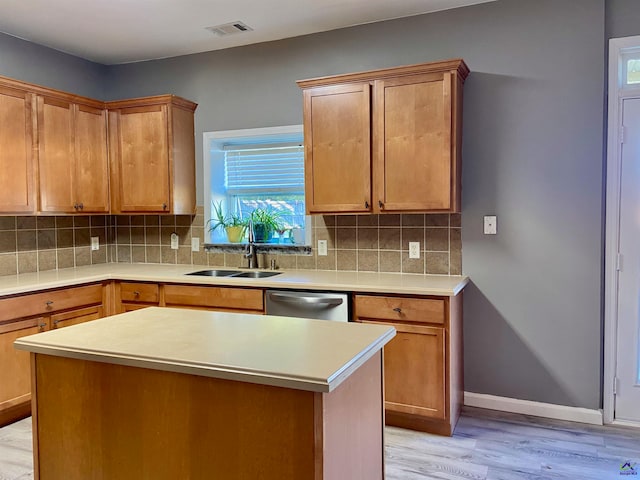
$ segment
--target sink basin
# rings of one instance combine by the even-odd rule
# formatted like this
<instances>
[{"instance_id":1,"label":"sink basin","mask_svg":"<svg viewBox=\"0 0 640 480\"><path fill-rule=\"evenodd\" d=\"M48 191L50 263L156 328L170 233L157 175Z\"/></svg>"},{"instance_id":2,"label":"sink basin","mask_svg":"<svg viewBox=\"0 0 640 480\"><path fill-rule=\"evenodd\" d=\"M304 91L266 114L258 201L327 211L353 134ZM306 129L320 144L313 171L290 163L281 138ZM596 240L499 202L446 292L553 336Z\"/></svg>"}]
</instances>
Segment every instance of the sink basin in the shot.
<instances>
[{"instance_id":1,"label":"sink basin","mask_svg":"<svg viewBox=\"0 0 640 480\"><path fill-rule=\"evenodd\" d=\"M282 272L259 271L248 271L232 275L232 277L237 278L266 278L281 274Z\"/></svg>"},{"instance_id":2,"label":"sink basin","mask_svg":"<svg viewBox=\"0 0 640 480\"><path fill-rule=\"evenodd\" d=\"M200 276L217 277L251 278L266 278L277 275L281 274L283 272L259 271L254 270L250 271L224 270L211 269L209 270L204 270L188 273L186 275Z\"/></svg>"},{"instance_id":3,"label":"sink basin","mask_svg":"<svg viewBox=\"0 0 640 480\"><path fill-rule=\"evenodd\" d=\"M209 270L204 270L188 273L186 275L202 276L219 277L226 277L231 276L239 272L236 270L221 270L211 269Z\"/></svg>"}]
</instances>

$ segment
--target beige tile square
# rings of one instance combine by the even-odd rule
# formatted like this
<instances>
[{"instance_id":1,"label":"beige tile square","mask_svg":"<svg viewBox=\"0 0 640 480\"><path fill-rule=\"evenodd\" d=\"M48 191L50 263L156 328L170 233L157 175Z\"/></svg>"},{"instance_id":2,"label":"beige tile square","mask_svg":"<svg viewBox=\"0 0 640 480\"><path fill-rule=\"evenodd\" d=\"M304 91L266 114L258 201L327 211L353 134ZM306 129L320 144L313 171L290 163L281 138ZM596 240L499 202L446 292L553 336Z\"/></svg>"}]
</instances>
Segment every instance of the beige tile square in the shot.
<instances>
[{"instance_id":1,"label":"beige tile square","mask_svg":"<svg viewBox=\"0 0 640 480\"><path fill-rule=\"evenodd\" d=\"M317 240L326 240L328 248L336 248L336 228L332 227L326 227L322 226L313 229L314 236L313 241L313 246L317 246Z\"/></svg>"},{"instance_id":2,"label":"beige tile square","mask_svg":"<svg viewBox=\"0 0 640 480\"><path fill-rule=\"evenodd\" d=\"M380 272L401 272L402 264L402 255L400 251L387 251L381 250L379 253Z\"/></svg>"},{"instance_id":3,"label":"beige tile square","mask_svg":"<svg viewBox=\"0 0 640 480\"><path fill-rule=\"evenodd\" d=\"M387 228L380 228L378 233L379 237L379 246L380 250L400 250L401 245L400 242L400 228L389 227Z\"/></svg>"},{"instance_id":4,"label":"beige tile square","mask_svg":"<svg viewBox=\"0 0 640 480\"><path fill-rule=\"evenodd\" d=\"M160 220L160 225L165 226L171 227L175 227L176 223L175 215L161 215L159 216Z\"/></svg>"},{"instance_id":5,"label":"beige tile square","mask_svg":"<svg viewBox=\"0 0 640 480\"><path fill-rule=\"evenodd\" d=\"M200 240L201 246L204 241L205 236L204 229L203 227L199 227L193 226L191 229L191 234L192 238L199 238Z\"/></svg>"},{"instance_id":6,"label":"beige tile square","mask_svg":"<svg viewBox=\"0 0 640 480\"><path fill-rule=\"evenodd\" d=\"M379 215L369 214L364 215L356 215L357 226L360 227L364 226L365 227L378 227L378 221Z\"/></svg>"},{"instance_id":7,"label":"beige tile square","mask_svg":"<svg viewBox=\"0 0 640 480\"><path fill-rule=\"evenodd\" d=\"M91 264L91 252L90 247L75 247L75 266L82 266Z\"/></svg>"},{"instance_id":8,"label":"beige tile square","mask_svg":"<svg viewBox=\"0 0 640 480\"><path fill-rule=\"evenodd\" d=\"M398 214L380 214L379 217L379 226L390 226L394 227L395 226L399 227L400 225L400 215Z\"/></svg>"},{"instance_id":9,"label":"beige tile square","mask_svg":"<svg viewBox=\"0 0 640 480\"><path fill-rule=\"evenodd\" d=\"M34 230L37 228L37 224L36 217L32 216L18 216L16 222L16 228L19 230Z\"/></svg>"},{"instance_id":10,"label":"beige tile square","mask_svg":"<svg viewBox=\"0 0 640 480\"><path fill-rule=\"evenodd\" d=\"M160 246L156 245L145 245L146 259L146 263L161 263L161 257Z\"/></svg>"},{"instance_id":11,"label":"beige tile square","mask_svg":"<svg viewBox=\"0 0 640 480\"><path fill-rule=\"evenodd\" d=\"M132 257L132 263L145 263L146 261L146 249L144 245L132 245L131 251Z\"/></svg>"},{"instance_id":12,"label":"beige tile square","mask_svg":"<svg viewBox=\"0 0 640 480\"><path fill-rule=\"evenodd\" d=\"M206 264L210 266L225 266L225 254L223 253L219 253L215 252L217 253L207 253L207 262Z\"/></svg>"},{"instance_id":13,"label":"beige tile square","mask_svg":"<svg viewBox=\"0 0 640 480\"><path fill-rule=\"evenodd\" d=\"M90 226L90 221L89 216L75 216L73 217L74 221L74 227L87 228Z\"/></svg>"},{"instance_id":14,"label":"beige tile square","mask_svg":"<svg viewBox=\"0 0 640 480\"><path fill-rule=\"evenodd\" d=\"M452 250L450 253L450 258L449 275L462 275L462 256L460 250Z\"/></svg>"},{"instance_id":15,"label":"beige tile square","mask_svg":"<svg viewBox=\"0 0 640 480\"><path fill-rule=\"evenodd\" d=\"M332 227L336 225L337 221L335 215L312 215L313 227L321 227L325 226L328 227Z\"/></svg>"},{"instance_id":16,"label":"beige tile square","mask_svg":"<svg viewBox=\"0 0 640 480\"><path fill-rule=\"evenodd\" d=\"M17 254L13 253L6 253L4 254L0 254L0 275L4 276L9 275L15 275L17 272Z\"/></svg>"},{"instance_id":17,"label":"beige tile square","mask_svg":"<svg viewBox=\"0 0 640 480\"><path fill-rule=\"evenodd\" d=\"M204 266L208 265L207 254L201 247L201 250L197 252L192 252L192 261L194 265L199 265Z\"/></svg>"},{"instance_id":18,"label":"beige tile square","mask_svg":"<svg viewBox=\"0 0 640 480\"><path fill-rule=\"evenodd\" d=\"M450 214L450 227L459 228L461 227L461 214Z\"/></svg>"},{"instance_id":19,"label":"beige tile square","mask_svg":"<svg viewBox=\"0 0 640 480\"><path fill-rule=\"evenodd\" d=\"M316 270L316 255L298 255L296 260L298 269L311 270Z\"/></svg>"},{"instance_id":20,"label":"beige tile square","mask_svg":"<svg viewBox=\"0 0 640 480\"><path fill-rule=\"evenodd\" d=\"M159 226L160 224L160 216L156 215L145 215L145 226Z\"/></svg>"},{"instance_id":21,"label":"beige tile square","mask_svg":"<svg viewBox=\"0 0 640 480\"><path fill-rule=\"evenodd\" d=\"M357 222L356 220L356 216L354 215L337 215L336 218L336 225L339 227L349 226L353 226L355 227Z\"/></svg>"},{"instance_id":22,"label":"beige tile square","mask_svg":"<svg viewBox=\"0 0 640 480\"><path fill-rule=\"evenodd\" d=\"M129 217L129 221L131 226L136 226L141 227L145 225L145 216L143 215L133 215Z\"/></svg>"},{"instance_id":23,"label":"beige tile square","mask_svg":"<svg viewBox=\"0 0 640 480\"><path fill-rule=\"evenodd\" d=\"M37 249L37 237L36 230L17 230L17 251L31 251Z\"/></svg>"},{"instance_id":24,"label":"beige tile square","mask_svg":"<svg viewBox=\"0 0 640 480\"><path fill-rule=\"evenodd\" d=\"M357 250L336 250L336 264L337 270L348 271L356 271L357 267Z\"/></svg>"},{"instance_id":25,"label":"beige tile square","mask_svg":"<svg viewBox=\"0 0 640 480\"><path fill-rule=\"evenodd\" d=\"M336 264L336 250L332 249L328 249L327 256L317 256L316 261L316 268L319 270L329 270L334 271L337 269Z\"/></svg>"},{"instance_id":26,"label":"beige tile square","mask_svg":"<svg viewBox=\"0 0 640 480\"><path fill-rule=\"evenodd\" d=\"M108 222L108 221L110 217L105 215L95 215L90 217L90 226L93 227L103 227L107 226Z\"/></svg>"},{"instance_id":27,"label":"beige tile square","mask_svg":"<svg viewBox=\"0 0 640 480\"><path fill-rule=\"evenodd\" d=\"M202 205L197 205L196 208L196 214L199 215L204 215L204 206Z\"/></svg>"},{"instance_id":28,"label":"beige tile square","mask_svg":"<svg viewBox=\"0 0 640 480\"><path fill-rule=\"evenodd\" d=\"M403 227L401 230L401 249L408 252L409 246L409 242L420 242L420 249L423 250L425 245L424 234L424 228Z\"/></svg>"},{"instance_id":29,"label":"beige tile square","mask_svg":"<svg viewBox=\"0 0 640 480\"><path fill-rule=\"evenodd\" d=\"M451 253L456 252L461 253L462 249L461 234L461 229L457 228L449 228L450 236L450 249Z\"/></svg>"},{"instance_id":30,"label":"beige tile square","mask_svg":"<svg viewBox=\"0 0 640 480\"><path fill-rule=\"evenodd\" d=\"M119 226L116 230L116 243L119 245L131 245L131 228L128 226L121 227Z\"/></svg>"},{"instance_id":31,"label":"beige tile square","mask_svg":"<svg viewBox=\"0 0 640 480\"><path fill-rule=\"evenodd\" d=\"M81 247L90 246L90 228L74 228L74 245L77 247Z\"/></svg>"},{"instance_id":32,"label":"beige tile square","mask_svg":"<svg viewBox=\"0 0 640 480\"><path fill-rule=\"evenodd\" d=\"M128 215L124 215L120 214L115 216L115 225L119 227L120 226L130 226L130 216Z\"/></svg>"},{"instance_id":33,"label":"beige tile square","mask_svg":"<svg viewBox=\"0 0 640 480\"><path fill-rule=\"evenodd\" d=\"M191 226L195 216L189 215L176 215L175 218L176 226L185 226L189 227Z\"/></svg>"},{"instance_id":34,"label":"beige tile square","mask_svg":"<svg viewBox=\"0 0 640 480\"><path fill-rule=\"evenodd\" d=\"M424 226L424 214L401 214L401 226L413 226L420 227Z\"/></svg>"},{"instance_id":35,"label":"beige tile square","mask_svg":"<svg viewBox=\"0 0 640 480\"><path fill-rule=\"evenodd\" d=\"M436 226L449 227L449 214L426 214L426 226Z\"/></svg>"},{"instance_id":36,"label":"beige tile square","mask_svg":"<svg viewBox=\"0 0 640 480\"><path fill-rule=\"evenodd\" d=\"M146 245L160 245L160 228L157 226L145 226L145 233Z\"/></svg>"},{"instance_id":37,"label":"beige tile square","mask_svg":"<svg viewBox=\"0 0 640 480\"><path fill-rule=\"evenodd\" d=\"M117 245L116 250L116 257L118 263L131 263L131 245Z\"/></svg>"},{"instance_id":38,"label":"beige tile square","mask_svg":"<svg viewBox=\"0 0 640 480\"><path fill-rule=\"evenodd\" d=\"M62 249L57 249L57 266L59 269L66 268L70 268L75 266L75 255L74 248L66 248Z\"/></svg>"},{"instance_id":39,"label":"beige tile square","mask_svg":"<svg viewBox=\"0 0 640 480\"><path fill-rule=\"evenodd\" d=\"M17 272L20 274L36 272L38 267L38 256L37 252L25 252L23 253L19 253L17 258L18 262Z\"/></svg>"},{"instance_id":40,"label":"beige tile square","mask_svg":"<svg viewBox=\"0 0 640 480\"><path fill-rule=\"evenodd\" d=\"M16 230L16 217L14 216L10 216L6 217L0 217L0 230Z\"/></svg>"},{"instance_id":41,"label":"beige tile square","mask_svg":"<svg viewBox=\"0 0 640 480\"><path fill-rule=\"evenodd\" d=\"M179 245L186 246L191 246L191 226L177 226L175 231L179 237Z\"/></svg>"},{"instance_id":42,"label":"beige tile square","mask_svg":"<svg viewBox=\"0 0 640 480\"><path fill-rule=\"evenodd\" d=\"M426 252L426 273L431 274L438 274L449 275L449 254L441 252Z\"/></svg>"},{"instance_id":43,"label":"beige tile square","mask_svg":"<svg viewBox=\"0 0 640 480\"><path fill-rule=\"evenodd\" d=\"M0 253L12 253L16 252L17 248L16 231L14 230L9 230L5 231L0 231Z\"/></svg>"},{"instance_id":44,"label":"beige tile square","mask_svg":"<svg viewBox=\"0 0 640 480\"><path fill-rule=\"evenodd\" d=\"M246 260L244 259L242 254L226 253L224 255L224 265L229 267L236 268L246 265Z\"/></svg>"},{"instance_id":45,"label":"beige tile square","mask_svg":"<svg viewBox=\"0 0 640 480\"><path fill-rule=\"evenodd\" d=\"M282 254L278 254L276 262L280 269L285 270L291 270L297 268L297 262L296 255ZM263 260L261 257L260 262L264 261L265 263L260 263L260 267L269 267L269 262L265 259Z\"/></svg>"},{"instance_id":46,"label":"beige tile square","mask_svg":"<svg viewBox=\"0 0 640 480\"><path fill-rule=\"evenodd\" d=\"M192 252L190 247L180 246L178 250L177 251L177 263L183 265L188 265L192 264L192 260L191 256Z\"/></svg>"},{"instance_id":47,"label":"beige tile square","mask_svg":"<svg viewBox=\"0 0 640 480\"><path fill-rule=\"evenodd\" d=\"M449 252L449 228L426 228L425 234L426 240L425 250L430 251L441 251Z\"/></svg>"},{"instance_id":48,"label":"beige tile square","mask_svg":"<svg viewBox=\"0 0 640 480\"><path fill-rule=\"evenodd\" d=\"M372 250L359 250L357 256L358 260L357 269L358 271L362 271L377 272L379 269L379 264L378 266L379 258L378 251Z\"/></svg>"},{"instance_id":49,"label":"beige tile square","mask_svg":"<svg viewBox=\"0 0 640 480\"><path fill-rule=\"evenodd\" d=\"M402 273L415 273L424 274L425 270L425 266L424 255L421 255L421 258L417 259L410 259L407 252L402 252Z\"/></svg>"},{"instance_id":50,"label":"beige tile square","mask_svg":"<svg viewBox=\"0 0 640 480\"><path fill-rule=\"evenodd\" d=\"M145 245L145 227L136 227L132 226L130 230L131 240L131 245Z\"/></svg>"},{"instance_id":51,"label":"beige tile square","mask_svg":"<svg viewBox=\"0 0 640 480\"><path fill-rule=\"evenodd\" d=\"M160 246L161 256L161 263L166 264L177 264L177 250L170 249L170 246Z\"/></svg>"},{"instance_id":52,"label":"beige tile square","mask_svg":"<svg viewBox=\"0 0 640 480\"><path fill-rule=\"evenodd\" d=\"M37 251L38 257L38 271L44 271L53 270L57 268L57 250L49 250L45 251Z\"/></svg>"},{"instance_id":53,"label":"beige tile square","mask_svg":"<svg viewBox=\"0 0 640 480\"><path fill-rule=\"evenodd\" d=\"M357 230L357 248L359 249L378 250L378 228L359 227Z\"/></svg>"},{"instance_id":54,"label":"beige tile square","mask_svg":"<svg viewBox=\"0 0 640 480\"><path fill-rule=\"evenodd\" d=\"M37 230L37 246L38 250L43 250L52 249L56 248L56 231L53 229L48 229L44 230Z\"/></svg>"},{"instance_id":55,"label":"beige tile square","mask_svg":"<svg viewBox=\"0 0 640 480\"><path fill-rule=\"evenodd\" d=\"M171 235L175 232L175 227L161 227L161 233L160 244L163 246L170 246L171 239Z\"/></svg>"},{"instance_id":56,"label":"beige tile square","mask_svg":"<svg viewBox=\"0 0 640 480\"><path fill-rule=\"evenodd\" d=\"M73 217L69 216L56 216L55 218L56 224L56 228L72 228L73 226Z\"/></svg>"},{"instance_id":57,"label":"beige tile square","mask_svg":"<svg viewBox=\"0 0 640 480\"><path fill-rule=\"evenodd\" d=\"M57 248L66 248L73 247L74 241L73 229L62 228L58 228L56 231L57 240L56 238Z\"/></svg>"},{"instance_id":58,"label":"beige tile square","mask_svg":"<svg viewBox=\"0 0 640 480\"><path fill-rule=\"evenodd\" d=\"M100 250L91 251L91 263L94 264L102 264L107 263L107 249L105 246L101 246Z\"/></svg>"},{"instance_id":59,"label":"beige tile square","mask_svg":"<svg viewBox=\"0 0 640 480\"><path fill-rule=\"evenodd\" d=\"M356 228L337 228L336 233L336 249L356 249Z\"/></svg>"},{"instance_id":60,"label":"beige tile square","mask_svg":"<svg viewBox=\"0 0 640 480\"><path fill-rule=\"evenodd\" d=\"M37 229L54 229L56 225L55 218L56 217L50 216L38 216L40 217L36 217L36 221Z\"/></svg>"}]
</instances>

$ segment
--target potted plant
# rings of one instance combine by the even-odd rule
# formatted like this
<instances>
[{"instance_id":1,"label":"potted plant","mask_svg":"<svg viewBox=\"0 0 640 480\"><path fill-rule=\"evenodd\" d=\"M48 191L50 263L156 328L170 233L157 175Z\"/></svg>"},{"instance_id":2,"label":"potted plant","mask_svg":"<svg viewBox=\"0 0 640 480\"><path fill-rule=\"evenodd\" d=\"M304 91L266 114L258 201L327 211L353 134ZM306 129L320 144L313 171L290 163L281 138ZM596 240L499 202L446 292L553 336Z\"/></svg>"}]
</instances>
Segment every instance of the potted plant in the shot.
<instances>
[{"instance_id":1,"label":"potted plant","mask_svg":"<svg viewBox=\"0 0 640 480\"><path fill-rule=\"evenodd\" d=\"M255 208L251 214L251 220L253 225L254 239L255 243L262 243L269 242L273 236L273 232L281 228L282 223L280 219L280 213L271 209Z\"/></svg>"},{"instance_id":2,"label":"potted plant","mask_svg":"<svg viewBox=\"0 0 640 480\"><path fill-rule=\"evenodd\" d=\"M245 234L248 222L236 214L231 214L225 215L222 206L222 202L212 203L212 217L209 221L209 231L212 232L221 227L225 230L229 243L237 243L241 242Z\"/></svg>"}]
</instances>

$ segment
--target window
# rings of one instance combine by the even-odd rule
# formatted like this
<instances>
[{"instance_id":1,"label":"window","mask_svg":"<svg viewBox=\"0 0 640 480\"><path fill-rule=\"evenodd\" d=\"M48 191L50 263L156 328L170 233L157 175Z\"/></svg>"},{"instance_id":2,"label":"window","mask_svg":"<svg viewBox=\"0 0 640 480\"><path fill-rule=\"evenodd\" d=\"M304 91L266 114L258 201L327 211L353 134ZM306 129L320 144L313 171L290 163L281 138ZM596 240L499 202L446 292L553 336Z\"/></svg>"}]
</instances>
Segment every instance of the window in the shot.
<instances>
[{"instance_id":1,"label":"window","mask_svg":"<svg viewBox=\"0 0 640 480\"><path fill-rule=\"evenodd\" d=\"M623 87L630 87L637 88L640 84L640 51L634 49L622 55L622 69Z\"/></svg>"},{"instance_id":2,"label":"window","mask_svg":"<svg viewBox=\"0 0 640 480\"><path fill-rule=\"evenodd\" d=\"M248 218L253 210L257 208L276 212L283 228L274 233L274 237L270 243L283 244L291 244L292 228L300 228L304 234L311 231L307 226L308 219L305 215L304 192L304 150L302 144L302 125L295 126L205 133L205 190L208 194L205 199L205 219L211 218L212 205L220 203L227 214L234 214L244 219ZM210 243L223 243L227 241L224 230L218 228L209 238ZM309 244L309 239L304 243Z\"/></svg>"}]
</instances>

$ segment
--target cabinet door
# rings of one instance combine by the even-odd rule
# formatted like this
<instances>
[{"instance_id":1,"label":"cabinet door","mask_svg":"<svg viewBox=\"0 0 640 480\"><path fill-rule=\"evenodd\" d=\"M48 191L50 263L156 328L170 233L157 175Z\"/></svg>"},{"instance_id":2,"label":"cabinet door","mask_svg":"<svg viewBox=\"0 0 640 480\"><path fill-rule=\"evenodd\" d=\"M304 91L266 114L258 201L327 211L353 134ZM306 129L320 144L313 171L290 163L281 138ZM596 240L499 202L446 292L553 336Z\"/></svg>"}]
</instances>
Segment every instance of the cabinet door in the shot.
<instances>
[{"instance_id":1,"label":"cabinet door","mask_svg":"<svg viewBox=\"0 0 640 480\"><path fill-rule=\"evenodd\" d=\"M109 213L109 195L107 143L106 132L106 111L88 106L77 104L75 114L75 201L78 205L78 211L82 213Z\"/></svg>"},{"instance_id":2,"label":"cabinet door","mask_svg":"<svg viewBox=\"0 0 640 480\"><path fill-rule=\"evenodd\" d=\"M101 304L93 307L84 308L51 315L51 328L56 329L98 319L103 317L103 308Z\"/></svg>"},{"instance_id":3,"label":"cabinet door","mask_svg":"<svg viewBox=\"0 0 640 480\"><path fill-rule=\"evenodd\" d=\"M46 329L46 322L43 316L24 320L18 320L0 325L0 386L0 424L13 420L8 413L21 404L26 404L27 412L30 399L31 386L30 369L30 360L28 352L15 349L13 345L14 341L21 337L38 333Z\"/></svg>"},{"instance_id":4,"label":"cabinet door","mask_svg":"<svg viewBox=\"0 0 640 480\"><path fill-rule=\"evenodd\" d=\"M369 83L358 84L324 87L305 90L303 94L304 98L305 174L305 199L308 213L371 212L371 152L370 87Z\"/></svg>"},{"instance_id":5,"label":"cabinet door","mask_svg":"<svg viewBox=\"0 0 640 480\"><path fill-rule=\"evenodd\" d=\"M452 75L447 72L410 76L394 79L376 81L374 85L375 93L374 131L375 147L374 167L375 189L374 198L381 211L446 211L452 208L452 123Z\"/></svg>"},{"instance_id":6,"label":"cabinet door","mask_svg":"<svg viewBox=\"0 0 640 480\"><path fill-rule=\"evenodd\" d=\"M167 105L153 105L141 107L123 108L118 112L118 146L117 160L120 212L169 212L170 198L170 189Z\"/></svg>"},{"instance_id":7,"label":"cabinet door","mask_svg":"<svg viewBox=\"0 0 640 480\"><path fill-rule=\"evenodd\" d=\"M38 156L40 187L40 211L47 212L58 212L75 213L75 202L73 186L75 182L73 126L73 104L48 97L38 97Z\"/></svg>"},{"instance_id":8,"label":"cabinet door","mask_svg":"<svg viewBox=\"0 0 640 480\"><path fill-rule=\"evenodd\" d=\"M446 389L445 332L444 328L388 323L396 328L398 334L384 348L385 388L385 408L391 411L439 419L446 419ZM381 323L362 321L362 323Z\"/></svg>"},{"instance_id":9,"label":"cabinet door","mask_svg":"<svg viewBox=\"0 0 640 480\"><path fill-rule=\"evenodd\" d=\"M32 103L32 95L26 92L0 86L0 213L33 213L35 209L33 166Z\"/></svg>"}]
</instances>

